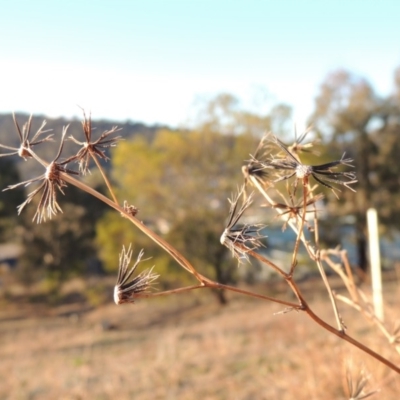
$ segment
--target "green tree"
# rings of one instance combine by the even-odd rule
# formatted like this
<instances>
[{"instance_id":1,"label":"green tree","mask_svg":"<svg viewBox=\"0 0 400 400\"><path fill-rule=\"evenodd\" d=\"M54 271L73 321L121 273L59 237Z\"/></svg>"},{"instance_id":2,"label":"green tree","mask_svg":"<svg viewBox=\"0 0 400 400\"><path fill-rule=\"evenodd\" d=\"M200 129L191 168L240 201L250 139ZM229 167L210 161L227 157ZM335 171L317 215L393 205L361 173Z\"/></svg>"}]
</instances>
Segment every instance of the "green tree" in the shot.
<instances>
[{"instance_id":1,"label":"green tree","mask_svg":"<svg viewBox=\"0 0 400 400\"><path fill-rule=\"evenodd\" d=\"M373 188L372 193L373 205L379 210L380 218L384 223L390 227L398 228L400 224L400 198L399 194L400 180L400 166L398 159L400 151L400 67L395 71L394 78L394 93L386 97L381 101L374 121L375 123L370 130L370 136L377 149L372 162L373 171L370 177Z\"/></svg>"},{"instance_id":2,"label":"green tree","mask_svg":"<svg viewBox=\"0 0 400 400\"><path fill-rule=\"evenodd\" d=\"M343 70L332 73L328 76L321 86L320 93L316 99L315 110L311 117L311 122L332 151L336 153L345 150L347 155L353 158L358 180L356 187L357 194L343 193L341 197L343 202L333 210L338 215L346 215L351 214L356 217L356 229L358 252L359 257L358 264L365 272L367 268L366 243L366 212L369 207L376 207L386 223L394 225L398 223L398 219L394 217L400 213L398 203L388 198L398 189L400 168L397 160L398 156L399 118L400 114L395 95L382 98L377 95L371 85L365 79Z\"/></svg>"}]
</instances>

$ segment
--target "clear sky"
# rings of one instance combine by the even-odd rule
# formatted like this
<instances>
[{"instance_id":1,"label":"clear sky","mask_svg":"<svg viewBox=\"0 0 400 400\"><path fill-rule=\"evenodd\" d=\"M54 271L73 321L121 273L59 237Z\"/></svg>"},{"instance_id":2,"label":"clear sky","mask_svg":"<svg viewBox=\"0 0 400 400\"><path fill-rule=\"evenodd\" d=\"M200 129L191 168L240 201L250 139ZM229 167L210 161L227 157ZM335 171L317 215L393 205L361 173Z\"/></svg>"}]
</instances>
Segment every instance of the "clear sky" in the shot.
<instances>
[{"instance_id":1,"label":"clear sky","mask_svg":"<svg viewBox=\"0 0 400 400\"><path fill-rule=\"evenodd\" d=\"M242 100L245 107L253 107L258 111L267 109L278 101L293 105L295 118L300 124L311 112L319 86L329 72L339 68L346 68L367 78L380 94L389 94L392 88L394 69L400 65L400 0L140 0L67 0L63 1L27 0L0 0L0 112L23 111L54 116L80 116L78 105L92 111L92 117L179 125L185 122L199 98L207 98L222 92L232 93Z\"/></svg>"}]
</instances>

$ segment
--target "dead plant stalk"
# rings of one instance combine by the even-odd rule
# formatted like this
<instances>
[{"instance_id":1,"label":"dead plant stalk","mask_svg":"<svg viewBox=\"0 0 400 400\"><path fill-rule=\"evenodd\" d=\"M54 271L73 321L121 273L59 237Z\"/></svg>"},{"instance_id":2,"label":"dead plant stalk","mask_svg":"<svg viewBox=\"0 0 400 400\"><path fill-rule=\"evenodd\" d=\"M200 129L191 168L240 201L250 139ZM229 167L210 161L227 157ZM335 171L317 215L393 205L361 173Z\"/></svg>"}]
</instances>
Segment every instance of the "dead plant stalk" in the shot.
<instances>
[{"instance_id":1,"label":"dead plant stalk","mask_svg":"<svg viewBox=\"0 0 400 400\"><path fill-rule=\"evenodd\" d=\"M297 299L297 303L219 283L204 276L175 248L138 219L125 207L120 206L109 181L100 165L98 157L107 159L103 149L115 146L118 138L111 138L110 135L117 131L116 127L106 132L96 141L91 141L91 120L84 115L83 127L86 140L82 143L73 138L74 142L82 146L81 150L74 156L59 163L58 159L62 151L67 128L64 129L59 151L55 159L49 163L40 158L33 150L32 146L48 141L50 136L40 141L38 137L43 133L43 124L34 137L37 142L29 144L29 134L31 119L21 132L16 121L17 131L22 141L20 149L1 146L12 151L6 155L19 154L25 158L32 157L46 169L46 174L33 180L21 183L27 185L40 179L44 191L37 212L37 221L41 222L61 210L56 199L57 188L60 192L68 183L97 198L126 218L172 257L179 265L196 278L198 284L160 292L147 292L152 282L158 277L150 271L137 277L130 286L129 279L140 260L140 256L131 270L128 269L132 250L123 251L120 258L124 264L120 283L115 292L116 303L131 302L138 297L152 297L175 294L204 288L221 289L262 300L274 302L286 307L285 312L292 310L303 311L319 326L356 347L400 374L400 368L382 356L345 333L345 325L340 316L322 261L338 273L350 293L351 299L340 296L336 297L359 310L363 310L359 300L362 295L356 287L345 252L340 253L346 273L330 258L331 252L320 250L317 209L313 195L314 188L310 187L310 177L335 192L334 185L341 185L352 190L350 185L356 182L354 172L338 172L336 168L342 166L351 166L351 160L343 157L339 160L325 164L314 166L302 164L294 148L301 148L300 145L289 147L273 136L263 140L259 147L266 146L267 158L259 160L254 156L249 165L242 168L247 183L252 185L280 216L289 215L286 222L296 235L291 262L287 272L258 251L262 246L258 228L247 225L239 226L239 221L246 210L252 203L252 196L247 197L245 185L240 189L238 195L232 200L229 222L221 237L221 242L228 247L239 260L253 258L270 268L282 277ZM298 266L298 253L302 243L310 258L317 266L332 303L337 329L326 322L313 312L294 279L294 274ZM93 159L107 185L111 198L105 196L74 177L77 173L66 168L66 164L79 161L82 174L87 170L89 157ZM287 185L287 190L291 203L274 208L276 203L268 192L272 189L279 193L274 187L275 183L294 178L293 185ZM308 240L305 234L306 216L312 205L314 240ZM393 337L374 316L363 311L365 315L375 321L387 337L394 342ZM301 206L293 205L296 198L296 191L299 184L301 188ZM20 212L39 191L35 190L29 196L27 201L19 207ZM242 197L246 199L240 208L238 204ZM270 154L268 146L272 146L274 153ZM22 184L10 186L10 190Z\"/></svg>"}]
</instances>

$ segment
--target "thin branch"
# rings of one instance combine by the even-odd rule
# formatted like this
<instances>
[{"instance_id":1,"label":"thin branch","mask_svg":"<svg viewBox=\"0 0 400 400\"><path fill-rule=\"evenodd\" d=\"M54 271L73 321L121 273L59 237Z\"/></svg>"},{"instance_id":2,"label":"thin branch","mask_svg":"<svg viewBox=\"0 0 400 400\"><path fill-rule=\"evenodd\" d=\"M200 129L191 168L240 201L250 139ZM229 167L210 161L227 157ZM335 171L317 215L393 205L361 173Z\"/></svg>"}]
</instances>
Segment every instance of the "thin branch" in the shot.
<instances>
[{"instance_id":1,"label":"thin branch","mask_svg":"<svg viewBox=\"0 0 400 400\"><path fill-rule=\"evenodd\" d=\"M301 234L303 231L306 215L308 193L307 188L308 190L308 186L306 182L307 178L304 178L303 185L303 213L300 220L298 228L298 232L296 236L296 239L294 248L292 256L292 260L291 264L290 275L293 275L295 267L296 267L297 263L297 257L300 243L301 239Z\"/></svg>"},{"instance_id":2,"label":"thin branch","mask_svg":"<svg viewBox=\"0 0 400 400\"><path fill-rule=\"evenodd\" d=\"M107 176L104 172L104 171L95 154L91 153L91 156L100 172L105 183L111 195L114 202L118 204L118 200L117 199Z\"/></svg>"}]
</instances>

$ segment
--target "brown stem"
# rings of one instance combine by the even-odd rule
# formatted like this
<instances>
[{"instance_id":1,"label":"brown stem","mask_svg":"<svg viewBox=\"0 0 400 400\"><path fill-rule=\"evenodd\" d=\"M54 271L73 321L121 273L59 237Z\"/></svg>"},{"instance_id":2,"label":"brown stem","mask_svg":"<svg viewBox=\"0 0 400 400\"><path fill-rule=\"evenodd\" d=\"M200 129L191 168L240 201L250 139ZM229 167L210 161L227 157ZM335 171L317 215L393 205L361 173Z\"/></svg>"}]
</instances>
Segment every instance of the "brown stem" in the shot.
<instances>
[{"instance_id":1,"label":"brown stem","mask_svg":"<svg viewBox=\"0 0 400 400\"><path fill-rule=\"evenodd\" d=\"M319 269L321 276L326 288L331 301L335 317L339 330L343 330L343 326L332 291L319 257L319 252L310 246L305 237L303 230L301 230L289 219L289 224L293 230L304 244L307 251L310 256L316 263ZM273 204L272 199L268 195L263 188L259 183L254 177L250 176L251 181L257 188L260 192L267 200L271 204ZM280 215L284 212L279 209L276 210ZM307 182L304 182L303 188L307 186ZM293 261L292 266L291 273L293 268ZM304 200L306 204L306 197ZM304 214L302 218L305 218ZM300 227L303 228L303 225ZM305 214L305 212L302 213Z\"/></svg>"},{"instance_id":2,"label":"brown stem","mask_svg":"<svg viewBox=\"0 0 400 400\"><path fill-rule=\"evenodd\" d=\"M345 333L343 329L341 329L342 325L340 323L340 329L336 329L324 321L320 318L314 313L301 293L300 289L297 286L290 275L283 273L283 276L290 287L298 299L300 304L295 308L305 312L319 325L326 330L332 333L342 339L352 344L369 355L381 362L390 368L400 374L400 368L395 365L369 348ZM257 253L252 251L248 251L249 254L261 261L270 263L269 261Z\"/></svg>"},{"instance_id":3,"label":"brown stem","mask_svg":"<svg viewBox=\"0 0 400 400\"><path fill-rule=\"evenodd\" d=\"M117 199L115 195L111 185L102 167L97 158L94 154L91 153L91 156L100 172L105 183L112 197L114 202L117 204L119 204Z\"/></svg>"},{"instance_id":4,"label":"brown stem","mask_svg":"<svg viewBox=\"0 0 400 400\"><path fill-rule=\"evenodd\" d=\"M169 290L160 292L145 293L141 293L136 295L135 298L149 298L163 296L174 294L176 294L184 292L199 289L203 289L207 287L201 284L199 285L195 285L184 287Z\"/></svg>"},{"instance_id":5,"label":"brown stem","mask_svg":"<svg viewBox=\"0 0 400 400\"><path fill-rule=\"evenodd\" d=\"M356 288L351 282L347 274L345 273L340 264L335 263L327 254L330 250L326 251L322 251L321 254L321 260L322 260L336 273L337 273L342 280L347 290L350 294L351 296L354 301L358 301L358 299L356 293L357 289Z\"/></svg>"},{"instance_id":6,"label":"brown stem","mask_svg":"<svg viewBox=\"0 0 400 400\"><path fill-rule=\"evenodd\" d=\"M292 309L300 310L302 307L298 304L282 300L268 296L248 291L235 287L223 284L209 280L204 284L196 285L173 289L166 291L151 293L142 293L137 295L136 298L149 298L162 296L181 293L193 290L206 288L211 289L215 289L231 291L237 293L251 297L267 301L271 301L285 306Z\"/></svg>"},{"instance_id":7,"label":"brown stem","mask_svg":"<svg viewBox=\"0 0 400 400\"><path fill-rule=\"evenodd\" d=\"M275 203L274 202L269 196L257 179L250 175L249 178L252 183L258 190L271 206ZM291 218L289 218L288 223L296 234L298 234L298 231L296 226L293 222ZM285 211L278 208L276 210L279 215L282 215Z\"/></svg>"},{"instance_id":8,"label":"brown stem","mask_svg":"<svg viewBox=\"0 0 400 400\"><path fill-rule=\"evenodd\" d=\"M209 282L205 283L206 287L217 289L223 289L238 293L244 295L264 300L266 300L281 304L294 309L299 310L303 307L300 305L295 303L289 302L268 296L248 291L231 286L222 284L217 282Z\"/></svg>"},{"instance_id":9,"label":"brown stem","mask_svg":"<svg viewBox=\"0 0 400 400\"><path fill-rule=\"evenodd\" d=\"M353 273L352 273L347 255L347 251L343 249L340 253L342 261L343 261L348 279L349 280L349 284L351 289L349 290L352 296L354 296L353 300L358 301L358 294L357 287L354 281Z\"/></svg>"},{"instance_id":10,"label":"brown stem","mask_svg":"<svg viewBox=\"0 0 400 400\"><path fill-rule=\"evenodd\" d=\"M61 172L62 179L99 199L123 215L145 234L169 254L186 270L192 274L201 282L203 281L202 277L195 269L187 259L168 243L149 228L136 218L128 213L120 206L116 203L89 186L83 183L69 175Z\"/></svg>"},{"instance_id":11,"label":"brown stem","mask_svg":"<svg viewBox=\"0 0 400 400\"><path fill-rule=\"evenodd\" d=\"M244 246L239 243L235 243L234 246L244 253L249 254L254 258L267 265L273 269L280 275L285 279L287 279L288 275L282 269L272 262L260 254Z\"/></svg>"},{"instance_id":12,"label":"brown stem","mask_svg":"<svg viewBox=\"0 0 400 400\"><path fill-rule=\"evenodd\" d=\"M296 294L297 293L300 299L302 306L301 311L303 311L319 325L326 330L332 333L338 337L350 343L356 347L363 351L372 357L381 362L396 372L400 374L400 368L388 360L372 350L368 347L359 342L355 339L348 335L342 330L338 330L324 321L314 313L302 295L296 284L292 280L292 287Z\"/></svg>"},{"instance_id":13,"label":"brown stem","mask_svg":"<svg viewBox=\"0 0 400 400\"><path fill-rule=\"evenodd\" d=\"M400 367L399 367L392 363L388 360L353 338L345 333L344 331L336 329L321 319L306 305L304 311L319 325L323 328L332 333L338 337L348 342L377 360L384 364L391 369L399 374L400 374Z\"/></svg>"},{"instance_id":14,"label":"brown stem","mask_svg":"<svg viewBox=\"0 0 400 400\"><path fill-rule=\"evenodd\" d=\"M292 276L297 263L297 257L300 243L305 221L305 219L307 211L307 199L308 195L307 188L307 183L305 180L303 183L303 213L299 224L298 229L297 235L294 248L292 257L292 261L289 275Z\"/></svg>"},{"instance_id":15,"label":"brown stem","mask_svg":"<svg viewBox=\"0 0 400 400\"><path fill-rule=\"evenodd\" d=\"M299 301L298 309L302 309L302 301L303 301L299 290L295 284L294 283L292 274L288 274L278 267L273 263L263 256L258 253L257 253L252 250L247 250L247 253L261 262L274 268L286 281Z\"/></svg>"}]
</instances>

